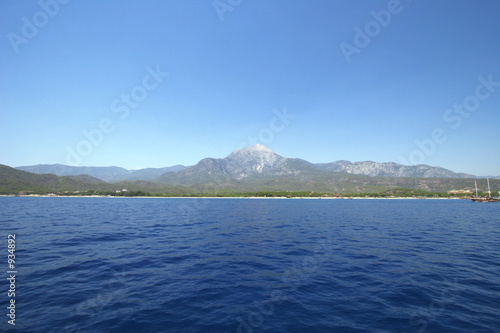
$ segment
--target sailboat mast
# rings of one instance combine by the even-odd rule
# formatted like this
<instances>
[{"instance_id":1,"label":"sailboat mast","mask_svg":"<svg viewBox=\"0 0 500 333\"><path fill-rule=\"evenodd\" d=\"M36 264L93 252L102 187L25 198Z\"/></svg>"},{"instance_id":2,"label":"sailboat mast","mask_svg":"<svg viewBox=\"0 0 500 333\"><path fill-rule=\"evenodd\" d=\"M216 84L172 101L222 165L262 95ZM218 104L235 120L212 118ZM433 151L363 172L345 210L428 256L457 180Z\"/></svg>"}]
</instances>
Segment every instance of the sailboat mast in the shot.
<instances>
[{"instance_id":1,"label":"sailboat mast","mask_svg":"<svg viewBox=\"0 0 500 333\"><path fill-rule=\"evenodd\" d=\"M475 185L476 197L478 197L477 180L476 182L475 180Z\"/></svg>"},{"instance_id":2,"label":"sailboat mast","mask_svg":"<svg viewBox=\"0 0 500 333\"><path fill-rule=\"evenodd\" d=\"M488 188L488 196L491 197L491 193L489 181L489 178L487 178Z\"/></svg>"}]
</instances>

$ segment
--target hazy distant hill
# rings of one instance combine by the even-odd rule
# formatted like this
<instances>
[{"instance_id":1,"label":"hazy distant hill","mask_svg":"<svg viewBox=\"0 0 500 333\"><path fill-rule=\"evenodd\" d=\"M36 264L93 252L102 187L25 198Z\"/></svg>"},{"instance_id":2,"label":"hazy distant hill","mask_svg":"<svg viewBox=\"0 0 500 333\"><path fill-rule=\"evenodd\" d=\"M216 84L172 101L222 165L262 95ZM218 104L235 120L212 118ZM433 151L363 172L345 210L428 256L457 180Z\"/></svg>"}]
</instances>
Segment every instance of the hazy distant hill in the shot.
<instances>
[{"instance_id":1,"label":"hazy distant hill","mask_svg":"<svg viewBox=\"0 0 500 333\"><path fill-rule=\"evenodd\" d=\"M106 167L70 166L59 164L38 164L40 165L28 166L24 166L16 167L16 169L30 172L38 174L45 174L49 173L59 176L65 176L88 175L104 181L139 180L152 180L167 172L174 172L182 170L186 168L185 166L179 165L161 168L151 168L135 170L129 170L119 167L114 166Z\"/></svg>"},{"instance_id":2,"label":"hazy distant hill","mask_svg":"<svg viewBox=\"0 0 500 333\"><path fill-rule=\"evenodd\" d=\"M110 179L114 181L121 180L152 180L159 177L165 173L176 172L186 169L188 167L181 165L175 165L175 166L160 168L148 168L130 171L129 173L112 179Z\"/></svg>"},{"instance_id":3,"label":"hazy distant hill","mask_svg":"<svg viewBox=\"0 0 500 333\"><path fill-rule=\"evenodd\" d=\"M62 177L51 174L36 174L12 168L4 165L0 165L0 193L7 194L17 193L19 191L64 191L109 190L113 190L113 186L98 179L86 175L84 176L62 176Z\"/></svg>"},{"instance_id":4,"label":"hazy distant hill","mask_svg":"<svg viewBox=\"0 0 500 333\"><path fill-rule=\"evenodd\" d=\"M117 178L121 176L127 175L129 171L123 168L114 166L108 167L69 166L60 164L38 164L40 165L28 166L24 166L16 167L16 169L38 174L53 174L59 176L68 176L87 175L106 181Z\"/></svg>"},{"instance_id":5,"label":"hazy distant hill","mask_svg":"<svg viewBox=\"0 0 500 333\"><path fill-rule=\"evenodd\" d=\"M127 189L129 191L139 191L157 193L163 193L180 194L189 193L188 189L149 181L122 181L114 183L108 183L96 178L87 175L67 176L57 176L53 174L37 174L20 170L0 164L0 194L16 194L19 192L33 191L39 193L74 191L95 191L114 192L117 190Z\"/></svg>"}]
</instances>

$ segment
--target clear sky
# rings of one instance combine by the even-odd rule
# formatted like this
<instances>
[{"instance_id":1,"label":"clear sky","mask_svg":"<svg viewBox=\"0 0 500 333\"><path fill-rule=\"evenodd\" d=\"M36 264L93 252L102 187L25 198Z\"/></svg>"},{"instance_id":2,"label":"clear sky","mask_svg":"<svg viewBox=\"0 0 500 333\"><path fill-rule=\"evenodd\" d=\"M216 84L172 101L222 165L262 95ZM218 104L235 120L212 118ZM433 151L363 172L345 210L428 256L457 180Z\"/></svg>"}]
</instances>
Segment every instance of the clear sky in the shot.
<instances>
[{"instance_id":1,"label":"clear sky","mask_svg":"<svg viewBox=\"0 0 500 333\"><path fill-rule=\"evenodd\" d=\"M339 160L389 162L408 164L422 163L479 175L500 175L500 1L350 0L293 0L142 1L52 0L30 1L5 0L0 2L0 163L13 166L53 163L98 166L116 165L130 169L194 164L204 157L222 158L237 148L260 143L287 157L299 157L315 163Z\"/></svg>"}]
</instances>

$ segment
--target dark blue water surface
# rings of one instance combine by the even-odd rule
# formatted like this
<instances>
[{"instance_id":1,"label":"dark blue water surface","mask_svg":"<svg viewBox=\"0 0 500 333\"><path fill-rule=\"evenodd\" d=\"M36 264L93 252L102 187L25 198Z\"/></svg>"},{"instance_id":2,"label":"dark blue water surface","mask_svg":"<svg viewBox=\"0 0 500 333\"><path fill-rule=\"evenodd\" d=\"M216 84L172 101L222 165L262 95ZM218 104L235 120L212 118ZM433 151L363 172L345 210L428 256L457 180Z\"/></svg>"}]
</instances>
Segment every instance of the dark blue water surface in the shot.
<instances>
[{"instance_id":1,"label":"dark blue water surface","mask_svg":"<svg viewBox=\"0 0 500 333\"><path fill-rule=\"evenodd\" d=\"M500 203L476 203L466 200L363 200L234 199L98 198L33 198L1 197L0 202L3 251L0 330L18 332L500 332ZM8 233L16 233L16 327L7 324L7 237Z\"/></svg>"}]
</instances>

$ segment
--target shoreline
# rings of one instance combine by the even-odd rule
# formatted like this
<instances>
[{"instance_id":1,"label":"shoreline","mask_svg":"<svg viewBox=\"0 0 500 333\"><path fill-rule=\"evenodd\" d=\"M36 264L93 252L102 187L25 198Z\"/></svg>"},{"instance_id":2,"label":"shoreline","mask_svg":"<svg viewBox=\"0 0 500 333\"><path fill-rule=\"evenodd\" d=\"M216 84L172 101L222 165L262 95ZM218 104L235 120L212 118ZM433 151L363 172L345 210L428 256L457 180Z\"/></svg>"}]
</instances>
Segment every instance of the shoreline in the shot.
<instances>
[{"instance_id":1,"label":"shoreline","mask_svg":"<svg viewBox=\"0 0 500 333\"><path fill-rule=\"evenodd\" d=\"M286 197L244 197L240 196L232 197L218 197L206 196L192 197L174 196L170 197L162 196L114 196L96 195L74 196L52 195L0 195L0 197L20 197L43 198L124 198L122 199L131 198L160 199L264 199L269 200L284 199L291 200L289 199L320 200L470 200L470 198L436 197L339 197L292 197L288 198Z\"/></svg>"}]
</instances>

